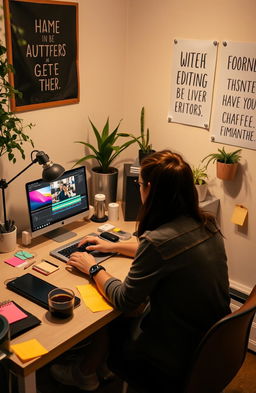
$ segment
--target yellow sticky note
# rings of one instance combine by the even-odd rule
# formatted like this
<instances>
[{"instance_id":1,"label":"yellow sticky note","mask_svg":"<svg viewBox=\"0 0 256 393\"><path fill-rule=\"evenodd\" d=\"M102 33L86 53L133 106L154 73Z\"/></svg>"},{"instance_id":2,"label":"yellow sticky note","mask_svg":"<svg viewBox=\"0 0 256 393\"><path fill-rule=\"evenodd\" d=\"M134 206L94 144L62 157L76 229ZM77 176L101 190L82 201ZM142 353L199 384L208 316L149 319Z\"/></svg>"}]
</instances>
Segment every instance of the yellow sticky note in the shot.
<instances>
[{"instance_id":1,"label":"yellow sticky note","mask_svg":"<svg viewBox=\"0 0 256 393\"><path fill-rule=\"evenodd\" d=\"M231 220L231 222L237 225L243 226L248 213L248 209L240 205L236 205L233 212Z\"/></svg>"},{"instance_id":2,"label":"yellow sticky note","mask_svg":"<svg viewBox=\"0 0 256 393\"><path fill-rule=\"evenodd\" d=\"M27 361L45 354L49 352L35 339L32 339L18 344L11 345L11 350L23 361Z\"/></svg>"},{"instance_id":3,"label":"yellow sticky note","mask_svg":"<svg viewBox=\"0 0 256 393\"><path fill-rule=\"evenodd\" d=\"M95 287L90 284L85 284L87 285L78 285L77 288L79 291L83 300L88 308L93 312L109 310L109 309L113 309L100 293L98 291Z\"/></svg>"}]
</instances>

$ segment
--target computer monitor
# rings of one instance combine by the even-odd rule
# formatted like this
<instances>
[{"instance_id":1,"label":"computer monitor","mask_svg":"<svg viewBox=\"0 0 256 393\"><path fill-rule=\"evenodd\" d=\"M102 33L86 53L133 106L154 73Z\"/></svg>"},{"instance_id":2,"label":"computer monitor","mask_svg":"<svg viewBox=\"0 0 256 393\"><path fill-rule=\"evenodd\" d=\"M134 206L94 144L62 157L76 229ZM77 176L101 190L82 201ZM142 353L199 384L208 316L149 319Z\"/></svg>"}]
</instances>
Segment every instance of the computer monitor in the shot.
<instances>
[{"instance_id":1,"label":"computer monitor","mask_svg":"<svg viewBox=\"0 0 256 393\"><path fill-rule=\"evenodd\" d=\"M47 182L41 179L32 181L26 184L26 194L27 198L30 221L31 234L32 238L43 234L59 242L66 240L76 235L74 232L68 231L63 227L67 224L89 215L89 201L85 167L78 167L65 172L57 181Z\"/></svg>"}]
</instances>

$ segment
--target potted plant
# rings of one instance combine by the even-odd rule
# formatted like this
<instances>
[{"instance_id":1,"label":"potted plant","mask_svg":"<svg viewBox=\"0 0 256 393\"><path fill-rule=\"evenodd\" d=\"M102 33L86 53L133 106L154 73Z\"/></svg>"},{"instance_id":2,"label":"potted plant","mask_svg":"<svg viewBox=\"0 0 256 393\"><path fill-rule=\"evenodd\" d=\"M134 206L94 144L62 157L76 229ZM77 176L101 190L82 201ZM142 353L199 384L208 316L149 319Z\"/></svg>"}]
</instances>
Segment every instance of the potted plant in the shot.
<instances>
[{"instance_id":1,"label":"potted plant","mask_svg":"<svg viewBox=\"0 0 256 393\"><path fill-rule=\"evenodd\" d=\"M208 159L207 163L206 164L206 168L207 168L210 162L216 162L217 164L217 177L223 180L232 180L237 172L238 164L241 158L240 151L241 153L241 149L236 150L231 152L226 152L224 147L221 148L223 149L218 149L218 153L212 153L206 156L202 161L202 162Z\"/></svg>"},{"instance_id":2,"label":"potted plant","mask_svg":"<svg viewBox=\"0 0 256 393\"><path fill-rule=\"evenodd\" d=\"M121 121L118 124L116 128L112 131L109 130L109 117L107 120L101 132L100 133L89 117L89 120L96 138L97 148L90 143L81 141L76 141L76 143L80 143L91 150L92 154L86 155L76 162L75 165L81 164L83 162L90 159L96 159L98 164L97 166L92 168L91 172L92 176L92 195L101 194L105 194L107 203L116 201L118 173L118 169L112 166L111 165L118 155L135 141L133 138L121 144L117 144L117 140L121 137L127 138L132 136L127 133L122 133L118 132Z\"/></svg>"},{"instance_id":3,"label":"potted plant","mask_svg":"<svg viewBox=\"0 0 256 393\"><path fill-rule=\"evenodd\" d=\"M198 193L198 197L199 201L200 202L204 201L206 198L208 187L206 180L208 177L207 173L206 172L206 166L202 166L200 163L198 166L193 166L192 169L194 183Z\"/></svg>"},{"instance_id":4,"label":"potted plant","mask_svg":"<svg viewBox=\"0 0 256 393\"><path fill-rule=\"evenodd\" d=\"M131 135L131 137L135 139L139 146L139 160L140 164L141 162L147 155L151 154L156 151L152 149L152 145L149 141L150 138L149 133L149 128L147 128L146 133L144 128L145 120L145 111L144 107L142 107L140 117L140 136L138 137Z\"/></svg>"},{"instance_id":5,"label":"potted plant","mask_svg":"<svg viewBox=\"0 0 256 393\"><path fill-rule=\"evenodd\" d=\"M1 90L0 99L0 157L7 155L9 161L14 164L16 161L16 153L18 152L24 160L25 158L25 153L23 147L23 143L28 142L33 146L34 146L33 142L29 136L24 132L25 127L21 119L16 116L10 109L10 98L14 95L21 95L21 93L14 88L8 81L8 74L14 71L12 66L8 63L6 55L6 48L0 40L0 92ZM6 219L4 223L0 225L0 252L7 252L13 250L16 244L16 235L17 229L13 221ZM0 179L1 184L5 182L5 179ZM28 124L27 127L31 128L33 124Z\"/></svg>"},{"instance_id":6,"label":"potted plant","mask_svg":"<svg viewBox=\"0 0 256 393\"><path fill-rule=\"evenodd\" d=\"M31 123L25 126L23 125L23 121L14 114L10 109L10 105L9 100L13 95L17 95L21 96L21 93L10 84L7 79L9 73L14 72L12 65L8 63L6 56L6 49L0 42L0 92L1 90L0 99L0 127L1 125L0 134L0 157L7 153L9 161L16 162L15 152L19 152L24 160L25 159L25 155L23 147L23 142L29 142L33 146L34 146L33 142L29 136L23 132L26 127L30 128L33 126Z\"/></svg>"}]
</instances>

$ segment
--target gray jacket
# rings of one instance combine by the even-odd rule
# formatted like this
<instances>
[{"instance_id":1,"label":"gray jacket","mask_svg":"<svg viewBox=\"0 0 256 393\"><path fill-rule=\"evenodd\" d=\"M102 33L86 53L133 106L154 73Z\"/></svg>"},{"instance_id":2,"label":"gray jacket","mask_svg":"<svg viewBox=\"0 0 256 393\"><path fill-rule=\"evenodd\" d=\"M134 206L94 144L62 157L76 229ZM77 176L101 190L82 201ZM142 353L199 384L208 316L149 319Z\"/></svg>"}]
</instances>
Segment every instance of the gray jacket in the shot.
<instances>
[{"instance_id":1,"label":"gray jacket","mask_svg":"<svg viewBox=\"0 0 256 393\"><path fill-rule=\"evenodd\" d=\"M123 283L116 278L112 278L107 281L105 287L106 294L112 304L118 309L125 312L132 310L148 299L150 303L150 311L144 318L141 326L142 330L137 343L138 349L159 366L178 375L188 364L194 350L205 332L218 320L230 312L229 305L229 293L228 272L225 251L222 236L214 225L209 224L207 228L190 217L180 217L175 220L161 226L153 231L147 231L141 237L137 253L129 272Z\"/></svg>"}]
</instances>

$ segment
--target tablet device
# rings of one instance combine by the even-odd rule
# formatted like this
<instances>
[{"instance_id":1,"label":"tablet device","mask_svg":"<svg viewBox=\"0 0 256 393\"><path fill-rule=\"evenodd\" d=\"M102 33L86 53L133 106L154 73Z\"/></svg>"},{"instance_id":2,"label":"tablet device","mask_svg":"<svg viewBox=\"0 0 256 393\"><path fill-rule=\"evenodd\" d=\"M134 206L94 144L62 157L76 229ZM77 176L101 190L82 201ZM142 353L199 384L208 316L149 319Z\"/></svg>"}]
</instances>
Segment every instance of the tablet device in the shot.
<instances>
[{"instance_id":1,"label":"tablet device","mask_svg":"<svg viewBox=\"0 0 256 393\"><path fill-rule=\"evenodd\" d=\"M53 285L44 280L41 279L29 273L27 273L8 282L6 286L9 289L15 292L37 304L47 309L48 309L48 293L53 289L57 287ZM75 297L75 307L80 304L80 298Z\"/></svg>"}]
</instances>

